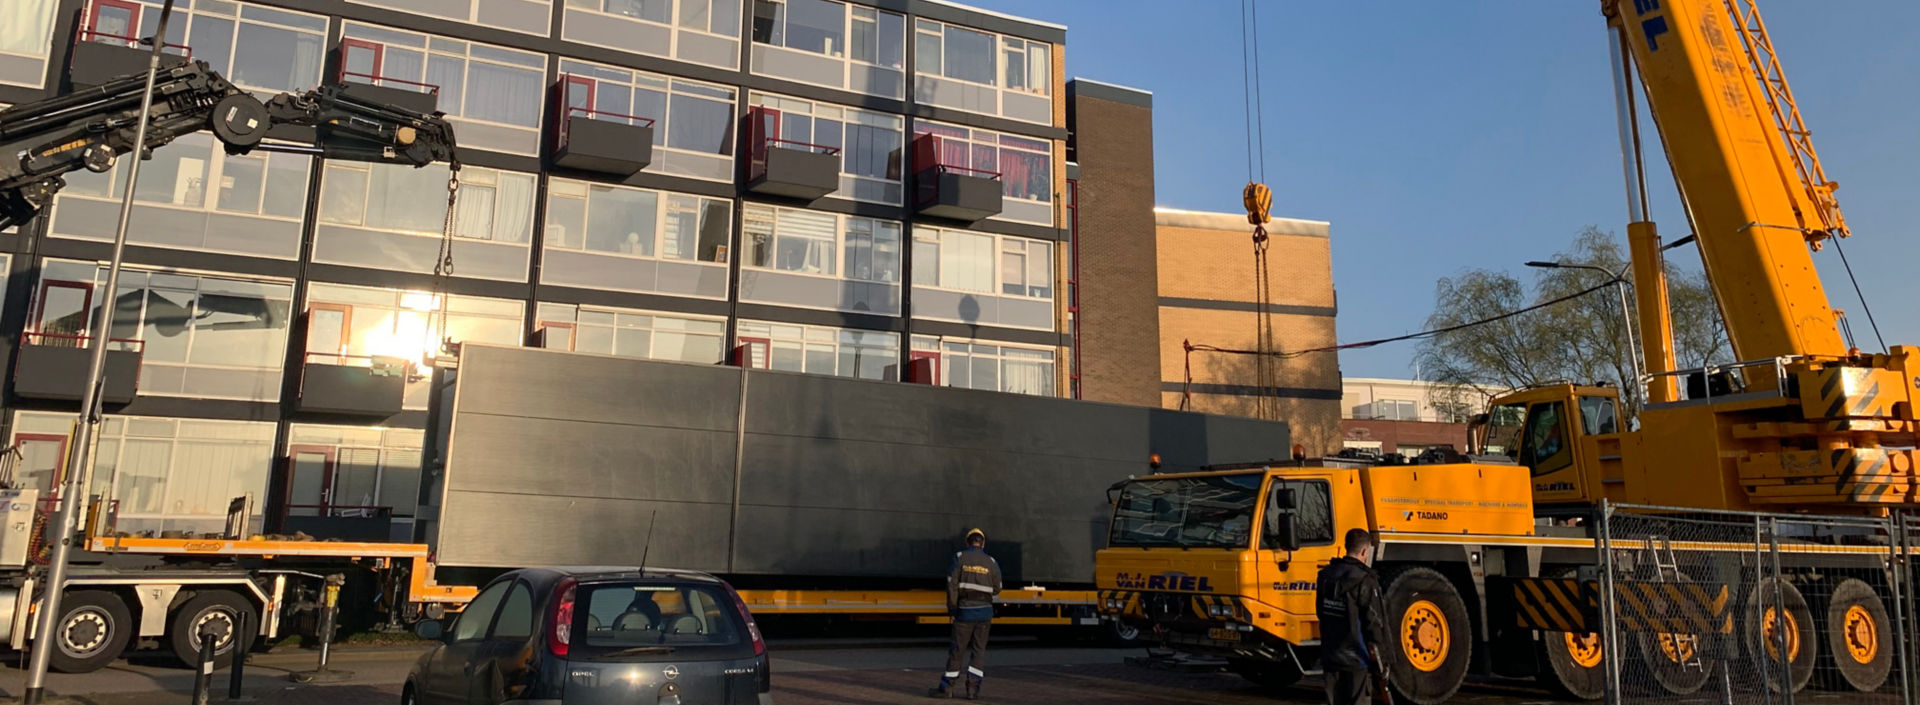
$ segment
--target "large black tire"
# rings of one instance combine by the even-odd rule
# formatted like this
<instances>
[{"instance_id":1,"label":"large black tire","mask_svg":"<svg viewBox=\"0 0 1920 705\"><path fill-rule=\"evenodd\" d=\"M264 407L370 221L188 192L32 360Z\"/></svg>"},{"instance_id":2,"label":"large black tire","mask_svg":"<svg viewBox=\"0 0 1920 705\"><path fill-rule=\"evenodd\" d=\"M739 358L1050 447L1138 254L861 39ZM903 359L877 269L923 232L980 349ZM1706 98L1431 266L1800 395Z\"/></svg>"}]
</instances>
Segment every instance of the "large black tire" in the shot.
<instances>
[{"instance_id":1,"label":"large black tire","mask_svg":"<svg viewBox=\"0 0 1920 705\"><path fill-rule=\"evenodd\" d=\"M61 617L54 630L56 648L50 654L49 665L52 670L76 674L93 672L106 666L121 655L129 641L135 626L128 609L120 597L110 592L91 590L77 590L66 593L61 600Z\"/></svg>"},{"instance_id":2,"label":"large black tire","mask_svg":"<svg viewBox=\"0 0 1920 705\"><path fill-rule=\"evenodd\" d=\"M1390 685L1398 701L1420 705L1438 705L1452 697L1462 684L1469 666L1474 639L1470 618L1465 603L1451 582L1434 570L1421 567L1402 567L1391 570L1385 575L1384 608L1389 644L1380 645L1385 659L1389 661Z\"/></svg>"},{"instance_id":3,"label":"large black tire","mask_svg":"<svg viewBox=\"0 0 1920 705\"><path fill-rule=\"evenodd\" d=\"M1819 650L1813 613L1803 594L1791 582L1775 576L1762 581L1752 591L1743 619L1739 626L1750 662L1770 665L1765 679L1768 689L1777 692L1781 689L1779 670L1779 637L1785 636L1787 671L1792 692L1800 692L1810 683ZM1785 619L1766 619L1773 605L1778 605ZM1779 591L1777 601L1774 592L1776 585Z\"/></svg>"},{"instance_id":4,"label":"large black tire","mask_svg":"<svg viewBox=\"0 0 1920 705\"><path fill-rule=\"evenodd\" d=\"M235 653L235 631L240 613L245 613L249 630L256 630L260 623L257 611L250 600L234 592L223 590L201 591L175 611L170 621L167 637L168 642L176 657L189 666L198 663L202 629L211 629L215 637L214 663L216 668L223 668L231 664Z\"/></svg>"},{"instance_id":5,"label":"large black tire","mask_svg":"<svg viewBox=\"0 0 1920 705\"><path fill-rule=\"evenodd\" d=\"M1144 633L1137 623L1118 617L1103 618L1107 641L1115 647L1138 647L1148 642L1143 637Z\"/></svg>"},{"instance_id":6,"label":"large black tire","mask_svg":"<svg viewBox=\"0 0 1920 705\"><path fill-rule=\"evenodd\" d=\"M1893 631L1886 607L1880 596L1867 582L1854 578L1842 578L1833 583L1819 628L1822 639L1822 657L1832 661L1834 668L1824 670L1823 686L1831 690L1876 691L1887 682L1893 662Z\"/></svg>"},{"instance_id":7,"label":"large black tire","mask_svg":"<svg viewBox=\"0 0 1920 705\"><path fill-rule=\"evenodd\" d=\"M1542 632L1540 636L1546 667L1541 669L1536 678L1544 687L1562 697L1577 700L1598 700L1604 697L1607 676L1600 635L1596 633L1580 634L1557 632ZM1570 568L1553 577L1566 578L1577 577L1579 571Z\"/></svg>"},{"instance_id":8,"label":"large black tire","mask_svg":"<svg viewBox=\"0 0 1920 705\"><path fill-rule=\"evenodd\" d=\"M1290 662L1282 663L1236 659L1228 659L1228 669L1247 680L1268 690L1279 690L1289 687L1302 678L1302 672Z\"/></svg>"}]
</instances>

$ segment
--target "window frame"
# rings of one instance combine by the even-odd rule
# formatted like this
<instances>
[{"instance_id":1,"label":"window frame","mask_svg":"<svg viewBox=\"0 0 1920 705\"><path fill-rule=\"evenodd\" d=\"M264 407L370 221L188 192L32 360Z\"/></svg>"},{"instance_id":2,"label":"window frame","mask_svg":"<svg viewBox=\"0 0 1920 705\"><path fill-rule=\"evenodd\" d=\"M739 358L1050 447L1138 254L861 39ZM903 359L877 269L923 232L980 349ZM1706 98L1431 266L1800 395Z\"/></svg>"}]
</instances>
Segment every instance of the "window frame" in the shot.
<instances>
[{"instance_id":1,"label":"window frame","mask_svg":"<svg viewBox=\"0 0 1920 705\"><path fill-rule=\"evenodd\" d=\"M581 0L562 0L562 25L559 35L565 41L619 51L663 58L701 66L708 66L733 71L740 70L738 55L739 45L751 41L743 29L750 14L752 0L709 0L709 18L708 29L701 29L680 24L682 0L670 0L672 6L667 22L664 22L605 10L606 0L583 0L593 3L597 7L585 7L573 4ZM668 45L660 52L646 51L634 46L613 46L566 37L565 14L574 11L638 22L665 29L668 35ZM679 37L681 30L736 43L735 50L729 54L734 62L726 64L711 63L681 57ZM712 31L712 2L739 2L736 15L741 26L736 26L734 35Z\"/></svg>"},{"instance_id":2,"label":"window frame","mask_svg":"<svg viewBox=\"0 0 1920 705\"><path fill-rule=\"evenodd\" d=\"M741 259L743 269L832 280L892 286L904 286L905 275L900 249L906 247L905 224L898 221L784 206L748 201L742 209L742 222L746 222L749 209L772 213L768 245L770 264L763 266L754 263L751 255ZM802 235L782 234L779 215L785 211L817 216L831 216L834 222L832 244L835 248L835 254L829 258L835 270L832 274L784 269L777 265L781 239L789 237L812 241L826 241L825 239ZM868 222L870 229L868 236L870 260L880 228L892 225L896 247L895 278L891 280L855 277L850 274L846 264L849 251L848 244L852 239L850 231L855 220ZM752 253L751 244L745 240L750 236L742 226L742 245L749 247L747 254Z\"/></svg>"},{"instance_id":3,"label":"window frame","mask_svg":"<svg viewBox=\"0 0 1920 705\"><path fill-rule=\"evenodd\" d=\"M546 18L539 29L524 29L498 24L485 23L480 20L480 3L475 0L463 0L468 10L467 15L464 19L425 12L410 8L399 7L390 2L380 2L376 0L346 0L351 4L381 9L413 16L460 23L478 27L510 32L544 38L552 32L551 9L556 0L530 0L547 6Z\"/></svg>"},{"instance_id":4,"label":"window frame","mask_svg":"<svg viewBox=\"0 0 1920 705\"><path fill-rule=\"evenodd\" d=\"M1000 341L946 336L914 335L910 345L910 361L924 356L934 360L934 385L950 386L951 376L944 374L948 358L963 359L970 366L975 359L990 359L995 361L995 386L991 389L983 389L973 385L970 373L967 384L956 388L1031 396L1060 397L1059 385L1061 369L1065 357L1058 348L1041 345L1030 345ZM1041 394L1032 394L1008 389L1008 365L1029 361L1005 354L1010 350L1044 353L1051 356L1047 362L1052 368L1046 391ZM964 354L948 351L948 344L967 348ZM979 352L973 349L980 346L993 347L994 353Z\"/></svg>"},{"instance_id":5,"label":"window frame","mask_svg":"<svg viewBox=\"0 0 1920 705\"><path fill-rule=\"evenodd\" d=\"M535 138L531 151L518 151L491 146L477 148L504 153L538 156L540 151L539 134L543 127L545 101L539 99L548 94L547 56L522 49L351 20L346 20L340 25L339 46L378 47L376 54L380 74L377 80L432 89L425 92L436 96L436 106L448 119L527 133ZM471 70L474 61L497 68L533 72L535 92L531 124L519 124L469 116L468 104L475 73ZM419 37L420 45L398 47L422 55L419 77L388 76L384 72L385 49L394 46L384 40L365 36L365 34L389 33ZM432 74L434 57L459 60L462 84L457 93L459 105L451 107L442 103L447 87L427 82ZM504 55L523 55L530 60L524 65L475 56L473 49L476 45ZM336 81L346 79L346 63L343 50ZM463 47L458 54L445 47L447 43ZM354 36L354 30L361 30L362 36Z\"/></svg>"},{"instance_id":6,"label":"window frame","mask_svg":"<svg viewBox=\"0 0 1920 705\"><path fill-rule=\"evenodd\" d=\"M843 351L849 347L862 348L883 347L859 344L844 340L845 334L852 333L862 336L875 335L891 339L894 343L888 364L895 367L895 377L898 377L898 357L903 342L901 333L890 331L761 320L743 320L737 325L734 338L737 346L747 346L745 359L740 362L742 367L772 370L772 357L774 350L788 346L798 346L801 364L800 374L823 374L806 370L807 358L812 349L822 346L830 346L834 369L828 376L850 379L885 380L884 366L881 377L861 377L858 370L840 370ZM800 338L779 337L777 329L781 327L799 329ZM762 346L761 364L754 364L754 345ZM764 334L757 331L750 333L742 332L750 328L767 330Z\"/></svg>"},{"instance_id":7,"label":"window frame","mask_svg":"<svg viewBox=\"0 0 1920 705\"><path fill-rule=\"evenodd\" d=\"M547 192L548 206L547 213L551 214L551 200L557 198L577 199L583 202L582 218L583 224L578 247L557 246L552 239L543 236L552 223L550 217L539 222L542 232L542 250L557 249L590 255L619 257L628 259L727 267L731 252L717 255L721 258L715 262L696 258L687 259L672 258L664 256L667 234L667 216L669 199L676 196L696 199L699 204L697 211L705 214L709 201L727 203L729 233L734 224L730 200L695 194L559 177L549 178ZM595 188L611 190L628 190L654 194L656 198L653 216L653 254L610 252L586 247L587 233L592 223L591 202ZM554 185L559 183L576 184L584 189L583 194L578 196L555 189Z\"/></svg>"},{"instance_id":8,"label":"window frame","mask_svg":"<svg viewBox=\"0 0 1920 705\"><path fill-rule=\"evenodd\" d=\"M574 111L572 88L583 85L587 90L587 108L591 115L604 115L612 121L634 124L633 118L645 119L655 132L651 149L709 159L724 159L728 166L725 177L669 173L661 169L662 163L657 157L643 172L710 181L732 183L739 152L738 144L740 135L735 127L739 121L738 101L743 88L562 56L558 74L562 82L560 99L561 113L554 118L562 121ZM727 126L720 152L709 152L673 146L674 131L673 106L676 97L727 105L728 112ZM624 88L628 92L627 107L622 111L599 111L598 106L602 84ZM662 95L660 115L644 115L639 113L634 101L639 91L656 92ZM592 74L585 71L614 72L629 74L628 80L623 81ZM690 88L724 91L730 95L725 101ZM665 85L660 88L643 85L642 80L657 81Z\"/></svg>"},{"instance_id":9,"label":"window frame","mask_svg":"<svg viewBox=\"0 0 1920 705\"><path fill-rule=\"evenodd\" d=\"M494 191L492 222L494 226L484 239L459 233L456 223L455 240L531 249L540 222L534 216L539 205L540 181L541 174L466 165L462 170L462 190L455 198L465 198L468 187L491 187ZM387 234L438 239L445 235L444 208L439 232L398 229L384 224L368 224L368 213L376 187L374 183L376 170L390 170L404 173L415 168L403 165L328 159L321 166L321 181L318 200L324 205L330 185L340 188L329 175L335 172L354 172L362 175L365 185L358 197L359 211L357 219L351 222L330 219L324 207L315 208L315 228L322 225L363 230ZM501 182L508 178L525 179L528 183L527 221L525 227L526 240L518 242L501 240L496 236L500 229L501 215L507 204L500 198ZM444 192L436 191L430 194L439 199ZM457 218L460 201L456 201L455 213ZM483 183L474 177L492 181ZM338 266L368 266L347 264Z\"/></svg>"},{"instance_id":10,"label":"window frame","mask_svg":"<svg viewBox=\"0 0 1920 705\"><path fill-rule=\"evenodd\" d=\"M513 580L513 586L501 601L495 616L486 632L485 641L523 641L533 638L540 617L536 598L529 582L523 578ZM526 635L504 635L500 633L503 619L506 615L506 607L519 593L526 596L528 605L526 627Z\"/></svg>"},{"instance_id":11,"label":"window frame","mask_svg":"<svg viewBox=\"0 0 1920 705\"><path fill-rule=\"evenodd\" d=\"M818 121L825 119L840 123L838 145L824 145L835 148L839 164L838 174L842 182L849 179L877 183L884 187L893 186L902 196L896 200L861 198L845 188L838 189L827 197L860 202L899 206L906 202L906 176L911 144L903 116L817 100L761 91L752 91L747 101L750 124L768 124L768 136L780 138L788 116L803 117L810 122L809 138L798 142L811 144L818 133ZM899 137L899 144L893 151L887 171L894 174L894 178L878 177L851 172L847 165L854 159L847 133L854 125L880 129L859 120L860 115L897 122L893 133ZM840 113L837 117L822 117L822 108ZM797 112L795 104L806 104L806 113ZM770 102L778 102L775 108Z\"/></svg>"},{"instance_id":12,"label":"window frame","mask_svg":"<svg viewBox=\"0 0 1920 705\"><path fill-rule=\"evenodd\" d=\"M841 6L841 51L838 55L792 46L787 43L791 18L790 0L744 0L743 13L750 21L754 14L755 6L763 2L779 7L776 14L777 22L768 35L780 37L780 43L758 40L749 23L749 31L744 39L752 45L760 45L841 62L841 84L835 85L778 75L780 80L900 100L906 100L912 91L912 78L908 69L909 58L913 53L914 34L908 15L873 6L835 0L813 0ZM901 94L855 91L851 84L851 72L855 66L867 67L899 73L901 78ZM873 12L875 61L855 58L852 44L857 13L862 11ZM900 18L899 45L901 62L897 66L884 63L885 22L881 21L882 14ZM764 71L753 71L750 60L749 70L756 75L770 75Z\"/></svg>"},{"instance_id":13,"label":"window frame","mask_svg":"<svg viewBox=\"0 0 1920 705\"><path fill-rule=\"evenodd\" d=\"M944 236L948 233L987 237L993 242L990 259L993 273L990 291L979 291L938 284L927 284L919 282L911 271L905 279L912 280L915 287L967 294L983 294L995 297L1054 302L1058 295L1057 257L1060 243L1045 239L953 228L917 227L913 238L914 242L935 242L943 251L946 245ZM1034 247L1046 247L1049 254L1049 296L1018 295L1004 293L1007 282L1004 270L1004 255L1010 240L1024 243L1022 279L1031 271L1031 258ZM941 251L938 256L942 265L948 260L949 254ZM1030 292L1032 288L1030 283L1023 286ZM932 234L930 239L922 234Z\"/></svg>"}]
</instances>

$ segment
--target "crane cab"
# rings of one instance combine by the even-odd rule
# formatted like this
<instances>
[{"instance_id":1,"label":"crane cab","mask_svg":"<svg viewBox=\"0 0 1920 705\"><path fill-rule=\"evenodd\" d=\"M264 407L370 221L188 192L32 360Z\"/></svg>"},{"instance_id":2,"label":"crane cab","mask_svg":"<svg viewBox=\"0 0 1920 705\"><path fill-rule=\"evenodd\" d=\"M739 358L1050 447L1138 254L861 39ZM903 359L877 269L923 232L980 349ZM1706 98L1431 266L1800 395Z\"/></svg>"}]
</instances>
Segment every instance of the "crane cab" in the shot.
<instances>
[{"instance_id":1,"label":"crane cab","mask_svg":"<svg viewBox=\"0 0 1920 705\"><path fill-rule=\"evenodd\" d=\"M1627 436L1617 388L1560 382L1524 388L1492 399L1488 413L1474 422L1472 444L1477 453L1503 455L1528 469L1535 506L1590 506L1609 496L1609 487L1624 483L1622 444Z\"/></svg>"}]
</instances>

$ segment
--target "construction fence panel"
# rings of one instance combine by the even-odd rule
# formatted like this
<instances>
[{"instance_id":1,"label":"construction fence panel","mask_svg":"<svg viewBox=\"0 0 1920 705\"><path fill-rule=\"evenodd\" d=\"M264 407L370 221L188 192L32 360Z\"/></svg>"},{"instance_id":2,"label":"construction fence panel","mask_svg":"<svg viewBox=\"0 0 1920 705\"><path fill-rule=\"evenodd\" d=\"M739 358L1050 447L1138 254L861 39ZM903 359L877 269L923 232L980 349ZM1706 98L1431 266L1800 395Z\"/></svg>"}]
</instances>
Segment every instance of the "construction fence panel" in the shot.
<instances>
[{"instance_id":1,"label":"construction fence panel","mask_svg":"<svg viewBox=\"0 0 1920 705\"><path fill-rule=\"evenodd\" d=\"M1610 655L1608 703L1628 704L1681 703L1776 704L1839 702L1872 705L1912 705L1906 665L1914 634L1904 619L1912 610L1901 547L1909 539L1920 539L1920 519L1911 533L1892 520L1873 518L1702 512L1672 508L1609 505L1600 532L1604 642Z\"/></svg>"}]
</instances>

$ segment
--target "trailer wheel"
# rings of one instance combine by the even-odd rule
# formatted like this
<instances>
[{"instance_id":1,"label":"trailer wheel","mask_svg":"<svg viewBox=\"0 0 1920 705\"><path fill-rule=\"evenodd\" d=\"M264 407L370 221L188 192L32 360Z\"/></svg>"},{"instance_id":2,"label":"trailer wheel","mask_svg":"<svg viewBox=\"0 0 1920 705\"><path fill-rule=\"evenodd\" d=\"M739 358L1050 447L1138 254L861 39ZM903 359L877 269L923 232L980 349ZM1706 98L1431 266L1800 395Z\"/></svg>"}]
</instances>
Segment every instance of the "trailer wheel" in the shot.
<instances>
[{"instance_id":1,"label":"trailer wheel","mask_svg":"<svg viewBox=\"0 0 1920 705\"><path fill-rule=\"evenodd\" d=\"M1790 582L1778 576L1760 582L1753 590L1740 628L1745 635L1747 653L1755 660L1777 668L1782 661L1787 662L1791 691L1800 692L1811 682L1818 649L1813 614L1804 595ZM1780 686L1773 674L1768 674L1767 685L1770 690L1779 691ZM1777 602L1774 589L1779 589Z\"/></svg>"},{"instance_id":2,"label":"trailer wheel","mask_svg":"<svg viewBox=\"0 0 1920 705\"><path fill-rule=\"evenodd\" d=\"M1825 678L1827 687L1837 690L1849 689L1860 692L1872 692L1884 685L1890 674L1892 663L1891 623L1884 602L1869 584L1856 578L1844 578L1834 583L1820 628L1825 644L1822 655L1834 662L1836 677Z\"/></svg>"},{"instance_id":3,"label":"trailer wheel","mask_svg":"<svg viewBox=\"0 0 1920 705\"><path fill-rule=\"evenodd\" d=\"M1107 637L1112 644L1119 647L1134 647L1142 644L1142 632L1138 625L1117 616L1104 619L1107 627Z\"/></svg>"},{"instance_id":4,"label":"trailer wheel","mask_svg":"<svg viewBox=\"0 0 1920 705\"><path fill-rule=\"evenodd\" d=\"M62 615L55 628L56 648L49 654L51 669L65 673L89 673L103 668L121 655L129 641L133 625L129 610L119 597L109 592L92 590L66 592L61 601Z\"/></svg>"},{"instance_id":5,"label":"trailer wheel","mask_svg":"<svg viewBox=\"0 0 1920 705\"><path fill-rule=\"evenodd\" d=\"M1542 632L1541 640L1548 667L1541 670L1537 678L1548 689L1564 697L1580 700L1599 700L1605 695L1606 672L1600 635L1595 633L1577 634L1566 632ZM1577 577L1578 570L1568 569L1554 577L1565 578Z\"/></svg>"},{"instance_id":6,"label":"trailer wheel","mask_svg":"<svg viewBox=\"0 0 1920 705\"><path fill-rule=\"evenodd\" d=\"M1384 658L1390 661L1390 684L1399 699L1418 705L1438 705L1453 696L1463 682L1470 662L1473 635L1466 605L1450 581L1432 569L1417 567L1395 569L1387 575L1384 601L1386 624L1393 654Z\"/></svg>"},{"instance_id":7,"label":"trailer wheel","mask_svg":"<svg viewBox=\"0 0 1920 705\"><path fill-rule=\"evenodd\" d=\"M212 590L199 593L175 612L171 620L167 637L174 654L184 663L192 665L198 662L202 630L211 631L215 639L214 662L216 669L230 665L234 657L236 629L240 615L244 613L250 630L257 629L260 624L256 610L248 599L234 592L223 590Z\"/></svg>"},{"instance_id":8,"label":"trailer wheel","mask_svg":"<svg viewBox=\"0 0 1920 705\"><path fill-rule=\"evenodd\" d=\"M1228 659L1228 669L1250 682L1269 690L1277 690L1289 687L1302 678L1303 672L1291 662L1281 663L1240 659Z\"/></svg>"}]
</instances>

